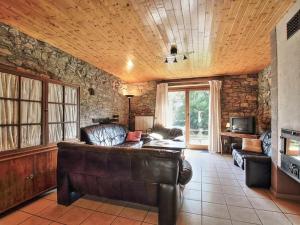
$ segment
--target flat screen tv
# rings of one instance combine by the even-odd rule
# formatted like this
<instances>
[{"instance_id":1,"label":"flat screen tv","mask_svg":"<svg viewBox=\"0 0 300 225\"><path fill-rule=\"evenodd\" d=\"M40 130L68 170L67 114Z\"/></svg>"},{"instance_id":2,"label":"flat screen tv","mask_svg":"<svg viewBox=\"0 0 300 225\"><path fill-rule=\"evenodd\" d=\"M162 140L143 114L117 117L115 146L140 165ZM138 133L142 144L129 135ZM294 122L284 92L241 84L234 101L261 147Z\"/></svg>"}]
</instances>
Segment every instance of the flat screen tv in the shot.
<instances>
[{"instance_id":1,"label":"flat screen tv","mask_svg":"<svg viewBox=\"0 0 300 225\"><path fill-rule=\"evenodd\" d=\"M252 134L256 133L255 132L255 117L232 117L230 118L231 132L243 133Z\"/></svg>"}]
</instances>

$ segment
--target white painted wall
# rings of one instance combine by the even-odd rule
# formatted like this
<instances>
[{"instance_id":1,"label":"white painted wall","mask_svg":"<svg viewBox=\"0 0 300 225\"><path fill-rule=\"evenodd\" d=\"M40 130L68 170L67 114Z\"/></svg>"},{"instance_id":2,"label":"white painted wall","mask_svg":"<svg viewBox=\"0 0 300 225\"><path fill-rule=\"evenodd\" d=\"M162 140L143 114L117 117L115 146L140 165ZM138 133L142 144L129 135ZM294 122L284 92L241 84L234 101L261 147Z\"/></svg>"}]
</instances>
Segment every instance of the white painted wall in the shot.
<instances>
[{"instance_id":1,"label":"white painted wall","mask_svg":"<svg viewBox=\"0 0 300 225\"><path fill-rule=\"evenodd\" d=\"M281 128L284 128L298 130L300 131L300 30L289 39L287 41L286 28L286 24L292 17L300 8L300 0L297 0L287 13L280 21L276 26L277 40L278 73L278 134L280 137ZM278 150L278 165L280 165L280 154ZM280 147L280 138L278 136L279 143Z\"/></svg>"}]
</instances>

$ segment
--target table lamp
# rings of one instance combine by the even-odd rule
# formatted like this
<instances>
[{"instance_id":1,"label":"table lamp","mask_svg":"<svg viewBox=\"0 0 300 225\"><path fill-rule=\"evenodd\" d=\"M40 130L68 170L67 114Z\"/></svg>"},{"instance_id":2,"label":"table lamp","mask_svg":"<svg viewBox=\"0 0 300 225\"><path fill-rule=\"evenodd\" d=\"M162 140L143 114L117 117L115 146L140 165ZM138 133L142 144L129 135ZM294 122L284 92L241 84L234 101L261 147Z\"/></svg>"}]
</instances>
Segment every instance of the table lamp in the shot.
<instances>
[{"instance_id":1,"label":"table lamp","mask_svg":"<svg viewBox=\"0 0 300 225\"><path fill-rule=\"evenodd\" d=\"M228 123L230 122L226 123L226 130L229 131L230 131L230 123Z\"/></svg>"}]
</instances>

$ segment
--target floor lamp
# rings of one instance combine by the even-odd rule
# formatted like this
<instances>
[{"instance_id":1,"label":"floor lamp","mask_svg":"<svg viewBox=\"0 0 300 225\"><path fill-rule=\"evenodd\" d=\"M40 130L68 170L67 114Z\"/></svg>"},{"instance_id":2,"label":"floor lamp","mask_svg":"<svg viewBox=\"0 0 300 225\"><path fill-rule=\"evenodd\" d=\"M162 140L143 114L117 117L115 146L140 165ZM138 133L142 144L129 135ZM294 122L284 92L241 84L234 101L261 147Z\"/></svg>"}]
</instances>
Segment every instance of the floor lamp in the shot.
<instances>
[{"instance_id":1,"label":"floor lamp","mask_svg":"<svg viewBox=\"0 0 300 225\"><path fill-rule=\"evenodd\" d=\"M131 98L135 96L133 95L125 95L128 99L128 128L129 132L131 129L130 122L131 108L131 103L130 105L131 101Z\"/></svg>"}]
</instances>

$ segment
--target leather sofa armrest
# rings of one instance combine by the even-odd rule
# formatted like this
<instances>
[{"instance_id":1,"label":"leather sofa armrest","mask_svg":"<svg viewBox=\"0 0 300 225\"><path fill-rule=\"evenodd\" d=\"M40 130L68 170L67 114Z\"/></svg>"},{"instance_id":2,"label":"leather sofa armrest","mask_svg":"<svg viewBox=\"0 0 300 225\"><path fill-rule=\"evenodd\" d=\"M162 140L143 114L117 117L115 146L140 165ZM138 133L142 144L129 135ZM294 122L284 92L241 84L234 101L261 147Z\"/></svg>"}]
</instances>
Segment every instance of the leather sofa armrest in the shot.
<instances>
[{"instance_id":1,"label":"leather sofa armrest","mask_svg":"<svg viewBox=\"0 0 300 225\"><path fill-rule=\"evenodd\" d=\"M246 176L245 178L245 182L248 187L256 187L269 188L271 184L271 158L267 156L251 156L249 155L244 158L245 160L245 172Z\"/></svg>"},{"instance_id":2,"label":"leather sofa armrest","mask_svg":"<svg viewBox=\"0 0 300 225\"><path fill-rule=\"evenodd\" d=\"M234 149L241 150L242 149L242 145L238 143L232 143L231 146L232 151Z\"/></svg>"},{"instance_id":3,"label":"leather sofa armrest","mask_svg":"<svg viewBox=\"0 0 300 225\"><path fill-rule=\"evenodd\" d=\"M190 163L186 160L182 160L182 166L180 168L178 180L179 184L184 185L185 185L191 180L193 172L192 171L192 167Z\"/></svg>"}]
</instances>

